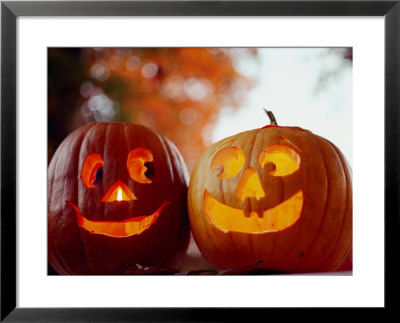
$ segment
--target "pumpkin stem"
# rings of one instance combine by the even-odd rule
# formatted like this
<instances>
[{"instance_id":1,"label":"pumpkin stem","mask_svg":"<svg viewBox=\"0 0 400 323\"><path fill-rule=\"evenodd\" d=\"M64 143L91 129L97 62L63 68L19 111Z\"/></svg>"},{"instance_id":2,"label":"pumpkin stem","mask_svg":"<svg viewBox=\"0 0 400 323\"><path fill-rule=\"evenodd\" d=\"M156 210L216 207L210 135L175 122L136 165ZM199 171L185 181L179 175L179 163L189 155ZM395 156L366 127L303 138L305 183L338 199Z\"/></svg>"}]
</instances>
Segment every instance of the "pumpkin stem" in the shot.
<instances>
[{"instance_id":1,"label":"pumpkin stem","mask_svg":"<svg viewBox=\"0 0 400 323\"><path fill-rule=\"evenodd\" d=\"M268 116L270 120L270 125L276 126L278 125L276 120L272 112L267 110L264 107L264 110Z\"/></svg>"}]
</instances>

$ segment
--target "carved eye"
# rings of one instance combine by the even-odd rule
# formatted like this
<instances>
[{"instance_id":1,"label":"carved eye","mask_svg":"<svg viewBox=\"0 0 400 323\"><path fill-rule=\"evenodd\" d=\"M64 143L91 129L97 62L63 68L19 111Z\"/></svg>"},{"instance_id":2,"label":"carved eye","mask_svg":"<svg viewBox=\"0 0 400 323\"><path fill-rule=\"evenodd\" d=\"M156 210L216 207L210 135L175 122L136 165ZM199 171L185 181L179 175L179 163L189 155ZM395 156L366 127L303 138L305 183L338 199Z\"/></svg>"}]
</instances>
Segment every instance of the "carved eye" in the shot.
<instances>
[{"instance_id":1,"label":"carved eye","mask_svg":"<svg viewBox=\"0 0 400 323\"><path fill-rule=\"evenodd\" d=\"M104 163L101 156L97 153L93 153L88 155L85 160L82 167L81 174L81 179L85 186L89 188L94 188L96 184L102 180L103 176L103 169Z\"/></svg>"},{"instance_id":2,"label":"carved eye","mask_svg":"<svg viewBox=\"0 0 400 323\"><path fill-rule=\"evenodd\" d=\"M284 145L277 145L279 144L266 147L260 154L258 159L259 165L263 168L268 163L272 163L275 165L275 169L269 172L272 176L286 176L291 174L298 170L300 166L300 157L296 151L289 147Z\"/></svg>"},{"instance_id":3,"label":"carved eye","mask_svg":"<svg viewBox=\"0 0 400 323\"><path fill-rule=\"evenodd\" d=\"M153 155L149 149L140 147L132 150L129 152L127 160L127 168L131 178L135 181L141 183L148 184L146 183L151 183L153 178L154 178L154 174Z\"/></svg>"},{"instance_id":4,"label":"carved eye","mask_svg":"<svg viewBox=\"0 0 400 323\"><path fill-rule=\"evenodd\" d=\"M216 175L221 178L228 178L236 175L242 168L245 162L245 156L242 150L236 146L231 147L227 147L220 150L214 157L210 165L212 172Z\"/></svg>"}]
</instances>

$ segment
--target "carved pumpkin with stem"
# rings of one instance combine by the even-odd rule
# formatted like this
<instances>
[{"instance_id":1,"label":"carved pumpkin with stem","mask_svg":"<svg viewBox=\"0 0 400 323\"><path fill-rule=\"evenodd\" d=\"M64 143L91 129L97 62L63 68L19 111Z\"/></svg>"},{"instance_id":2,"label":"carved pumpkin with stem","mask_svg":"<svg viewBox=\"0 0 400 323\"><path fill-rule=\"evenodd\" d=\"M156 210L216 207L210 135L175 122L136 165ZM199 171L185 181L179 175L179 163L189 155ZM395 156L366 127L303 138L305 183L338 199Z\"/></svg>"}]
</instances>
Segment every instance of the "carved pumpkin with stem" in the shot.
<instances>
[{"instance_id":1,"label":"carved pumpkin with stem","mask_svg":"<svg viewBox=\"0 0 400 323\"><path fill-rule=\"evenodd\" d=\"M350 253L352 246L352 189L351 170L343 154L334 144L323 138L299 127L286 127L278 126L271 112L267 111L272 124L262 128L240 133L215 143L205 151L198 161L191 175L188 196L189 217L193 236L204 257L212 264L220 269L245 267L255 265L253 268L284 272L323 272L335 270Z\"/></svg>"},{"instance_id":2,"label":"carved pumpkin with stem","mask_svg":"<svg viewBox=\"0 0 400 323\"><path fill-rule=\"evenodd\" d=\"M187 170L181 155L172 143L157 133L139 125L119 123L91 123L74 131L61 144L53 156L48 169L48 255L51 266L60 274L122 274L148 266L160 268L176 268L180 263L187 250L190 235L186 201L188 178Z\"/></svg>"}]
</instances>

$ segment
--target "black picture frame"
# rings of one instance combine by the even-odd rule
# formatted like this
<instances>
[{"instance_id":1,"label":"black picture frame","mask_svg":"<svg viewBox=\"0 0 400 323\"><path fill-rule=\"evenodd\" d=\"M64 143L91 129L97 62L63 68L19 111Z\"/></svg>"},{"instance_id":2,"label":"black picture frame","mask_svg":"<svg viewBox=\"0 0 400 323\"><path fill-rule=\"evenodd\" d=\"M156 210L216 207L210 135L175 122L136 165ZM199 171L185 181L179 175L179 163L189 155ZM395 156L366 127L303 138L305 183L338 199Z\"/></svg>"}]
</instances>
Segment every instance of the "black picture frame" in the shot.
<instances>
[{"instance_id":1,"label":"black picture frame","mask_svg":"<svg viewBox=\"0 0 400 323\"><path fill-rule=\"evenodd\" d=\"M237 321L243 312L250 318L255 318L265 314L266 308L239 308L235 309L227 308L47 308L20 308L16 306L17 295L16 270L16 171L16 137L17 133L16 114L16 93L17 81L16 77L17 37L16 21L19 16L379 16L384 17L385 23L385 161L384 181L385 239L385 304L383 310L393 312L399 306L396 299L400 285L397 265L400 224L399 210L400 150L399 144L400 88L400 1L323 1L120 1L107 1L69 2L45 1L41 2L5 1L1 3L1 321L10 322L85 322L89 321L110 322L151 321L155 322L170 321ZM377 309L381 315L382 309Z\"/></svg>"}]
</instances>

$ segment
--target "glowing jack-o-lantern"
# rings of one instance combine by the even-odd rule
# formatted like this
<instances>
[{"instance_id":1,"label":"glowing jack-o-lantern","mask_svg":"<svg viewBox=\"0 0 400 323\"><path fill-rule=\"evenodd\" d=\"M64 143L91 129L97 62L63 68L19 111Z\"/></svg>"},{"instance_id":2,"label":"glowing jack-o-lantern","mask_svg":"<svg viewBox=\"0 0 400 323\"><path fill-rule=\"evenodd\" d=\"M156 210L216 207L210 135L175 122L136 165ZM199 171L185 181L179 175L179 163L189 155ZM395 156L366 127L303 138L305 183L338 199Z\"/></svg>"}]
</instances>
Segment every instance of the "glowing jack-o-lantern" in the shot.
<instances>
[{"instance_id":1,"label":"glowing jack-o-lantern","mask_svg":"<svg viewBox=\"0 0 400 323\"><path fill-rule=\"evenodd\" d=\"M65 139L54 154L48 170L48 252L50 265L60 274L121 274L146 265L161 268L173 268L179 265L188 247L189 235L186 200L188 177L186 167L180 154L174 145L162 136L142 126L122 123L91 123L76 130Z\"/></svg>"},{"instance_id":2,"label":"glowing jack-o-lantern","mask_svg":"<svg viewBox=\"0 0 400 323\"><path fill-rule=\"evenodd\" d=\"M217 268L236 268L258 264L257 268L287 272L310 272L335 270L348 255L352 247L352 194L351 171L343 155L337 147L329 141L306 130L296 127L283 127L272 124L263 128L241 133L217 142L204 152L192 172L188 195L189 216L193 236L204 257Z\"/></svg>"}]
</instances>

